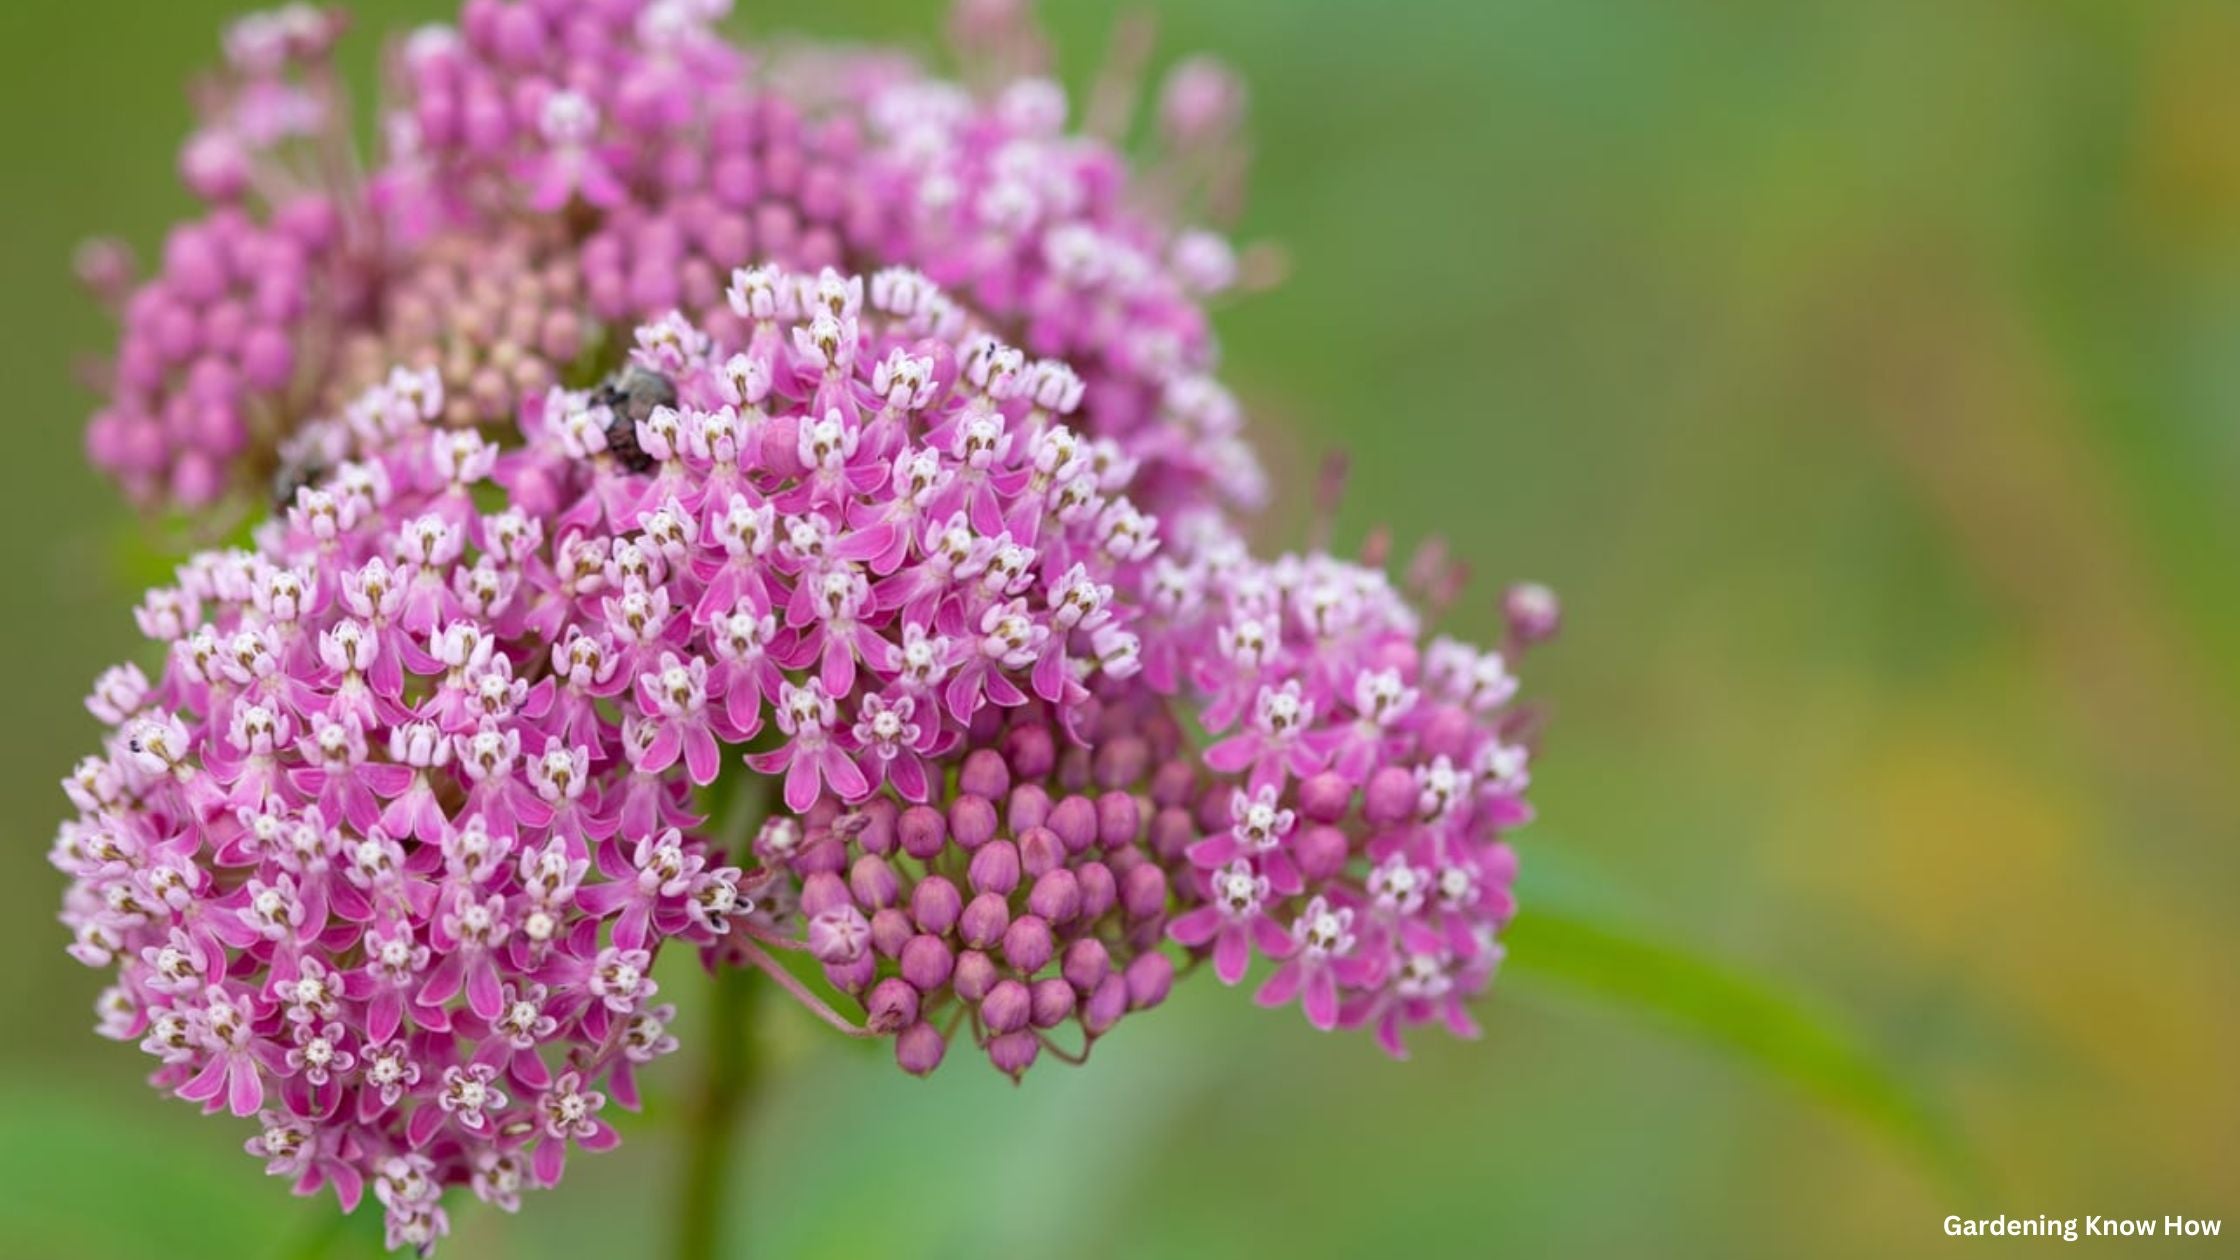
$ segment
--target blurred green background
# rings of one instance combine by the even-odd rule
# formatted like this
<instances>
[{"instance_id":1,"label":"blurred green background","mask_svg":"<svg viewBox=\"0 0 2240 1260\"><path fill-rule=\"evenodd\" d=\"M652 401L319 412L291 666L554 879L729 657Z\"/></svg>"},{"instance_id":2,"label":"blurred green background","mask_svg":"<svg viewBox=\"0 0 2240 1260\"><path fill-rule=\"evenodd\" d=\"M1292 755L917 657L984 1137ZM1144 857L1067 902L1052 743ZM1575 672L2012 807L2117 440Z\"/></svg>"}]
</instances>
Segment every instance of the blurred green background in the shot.
<instances>
[{"instance_id":1,"label":"blurred green background","mask_svg":"<svg viewBox=\"0 0 2240 1260\"><path fill-rule=\"evenodd\" d=\"M1203 47L1250 79L1257 155L1243 237L1281 242L1294 264L1285 287L1222 311L1228 363L1297 502L1322 451L1357 456L1341 537L1446 535L1484 578L1454 625L1485 635L1500 580L1539 577L1567 598L1568 632L1527 674L1557 716L1539 771L1515 958L1474 1045L1423 1036L1409 1065L1202 983L1112 1038L1086 1071L1047 1065L1018 1090L963 1057L923 1084L787 1015L762 1030L781 1066L754 1109L731 1231L763 1256L1886 1254L1945 1246L1944 1215L2240 1214L2240 125L2240 7L2221 2L1689 0L1179 0L1161 5L1161 61ZM99 228L149 248L185 203L170 179L188 72L210 62L227 0L81 0L0 7L3 358L14 434L0 468L9 576L0 941L0 1251L62 1257L355 1255L378 1246L369 1219L336 1230L239 1151L247 1132L143 1089L144 1057L89 1034L96 976L65 959L45 847L65 805L55 785L95 732L77 701L98 668L137 649L117 557L136 526L82 464L72 360L109 336L68 278L72 242ZM516 1220L458 1201L449 1257L649 1253L661 1245L695 1060L687 1044L619 1156L584 1160ZM739 1L746 29L935 41L928 5ZM1119 5L1068 0L1051 14L1069 79L1086 79ZM431 18L448 4L366 2L365 29Z\"/></svg>"}]
</instances>

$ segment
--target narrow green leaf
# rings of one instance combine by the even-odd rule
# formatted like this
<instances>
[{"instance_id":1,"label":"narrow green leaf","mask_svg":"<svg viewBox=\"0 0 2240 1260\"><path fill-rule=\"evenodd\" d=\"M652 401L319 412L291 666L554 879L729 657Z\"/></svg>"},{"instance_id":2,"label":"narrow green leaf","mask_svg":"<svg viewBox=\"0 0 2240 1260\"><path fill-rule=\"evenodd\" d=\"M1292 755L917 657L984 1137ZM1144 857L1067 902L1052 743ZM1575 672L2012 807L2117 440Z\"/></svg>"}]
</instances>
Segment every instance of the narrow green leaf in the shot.
<instances>
[{"instance_id":1,"label":"narrow green leaf","mask_svg":"<svg viewBox=\"0 0 2240 1260\"><path fill-rule=\"evenodd\" d=\"M1517 978L1546 980L1655 1018L1796 1085L1887 1136L1920 1158L1931 1173L1957 1187L1974 1183L1971 1163L1940 1111L1922 1089L1893 1069L1881 1055L1806 1000L1679 944L1655 940L1611 918L1605 911L1582 909L1543 896L1530 903L1505 935L1510 950L1504 971Z\"/></svg>"}]
</instances>

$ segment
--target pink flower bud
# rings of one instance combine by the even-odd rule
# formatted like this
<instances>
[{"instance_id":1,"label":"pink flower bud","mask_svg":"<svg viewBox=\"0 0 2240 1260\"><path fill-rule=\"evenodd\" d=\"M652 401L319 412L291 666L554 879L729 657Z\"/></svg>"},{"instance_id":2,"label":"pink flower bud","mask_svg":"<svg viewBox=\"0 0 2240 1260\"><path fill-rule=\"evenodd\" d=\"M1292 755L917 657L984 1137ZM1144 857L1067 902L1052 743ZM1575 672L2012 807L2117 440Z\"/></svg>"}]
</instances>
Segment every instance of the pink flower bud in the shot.
<instances>
[{"instance_id":1,"label":"pink flower bud","mask_svg":"<svg viewBox=\"0 0 2240 1260\"><path fill-rule=\"evenodd\" d=\"M899 881L893 869L880 857L869 853L858 859L850 871L849 882L850 888L857 903L867 909L883 908L894 903L899 893Z\"/></svg>"},{"instance_id":2,"label":"pink flower bud","mask_svg":"<svg viewBox=\"0 0 2240 1260\"><path fill-rule=\"evenodd\" d=\"M952 882L942 876L928 876L914 887L911 899L911 916L920 929L936 935L945 935L955 926L963 908L963 900L960 892Z\"/></svg>"},{"instance_id":3,"label":"pink flower bud","mask_svg":"<svg viewBox=\"0 0 2240 1260\"><path fill-rule=\"evenodd\" d=\"M1044 827L1033 827L1019 837L1018 849L1021 868L1028 878L1037 878L1062 866L1066 854L1062 843L1054 832Z\"/></svg>"},{"instance_id":4,"label":"pink flower bud","mask_svg":"<svg viewBox=\"0 0 2240 1260\"><path fill-rule=\"evenodd\" d=\"M1320 825L1306 828L1299 832L1293 841L1293 855L1303 878L1311 883L1331 879L1343 871L1349 854L1349 841L1344 831L1332 826Z\"/></svg>"},{"instance_id":5,"label":"pink flower bud","mask_svg":"<svg viewBox=\"0 0 2240 1260\"><path fill-rule=\"evenodd\" d=\"M926 860L937 856L947 843L947 821L939 810L926 805L914 805L902 812L897 824L898 839L904 852L915 858Z\"/></svg>"},{"instance_id":6,"label":"pink flower bud","mask_svg":"<svg viewBox=\"0 0 2240 1260\"><path fill-rule=\"evenodd\" d=\"M965 795L957 798L950 806L948 819L950 830L959 846L969 851L974 850L985 844L997 834L998 819L995 807L988 798L972 795Z\"/></svg>"},{"instance_id":7,"label":"pink flower bud","mask_svg":"<svg viewBox=\"0 0 2240 1260\"><path fill-rule=\"evenodd\" d=\"M1051 810L1051 802L1048 794L1038 783L1023 783L1011 790L1005 818L1007 828L1015 836L1030 828L1045 825Z\"/></svg>"},{"instance_id":8,"label":"pink flower bud","mask_svg":"<svg viewBox=\"0 0 2240 1260\"><path fill-rule=\"evenodd\" d=\"M1559 631L1561 619L1561 606L1556 596L1548 587L1535 583L1521 583L1509 587L1503 596L1503 611L1511 636L1520 644L1529 645L1550 639Z\"/></svg>"},{"instance_id":9,"label":"pink flower bud","mask_svg":"<svg viewBox=\"0 0 2240 1260\"><path fill-rule=\"evenodd\" d=\"M1092 937L1084 937L1068 945L1062 960L1061 973L1065 980L1084 996L1094 992L1110 973L1111 967L1109 953L1102 942Z\"/></svg>"},{"instance_id":10,"label":"pink flower bud","mask_svg":"<svg viewBox=\"0 0 2240 1260\"><path fill-rule=\"evenodd\" d=\"M1005 752L1012 772L1018 779L1026 781L1038 780L1047 776L1056 764L1056 744L1048 728L1040 725L1023 724L1010 728L1004 739Z\"/></svg>"},{"instance_id":11,"label":"pink flower bud","mask_svg":"<svg viewBox=\"0 0 2240 1260\"><path fill-rule=\"evenodd\" d=\"M921 934L913 937L903 945L899 958L901 976L921 992L931 993L948 983L954 967L954 959L950 947L939 936Z\"/></svg>"},{"instance_id":12,"label":"pink flower bud","mask_svg":"<svg viewBox=\"0 0 2240 1260\"><path fill-rule=\"evenodd\" d=\"M1110 868L1105 863L1091 861L1081 864L1074 872L1080 892L1079 914L1089 920L1099 919L1117 904L1119 895L1117 882Z\"/></svg>"},{"instance_id":13,"label":"pink flower bud","mask_svg":"<svg viewBox=\"0 0 2240 1260\"><path fill-rule=\"evenodd\" d=\"M905 1072L922 1077L928 1075L938 1067L945 1053L946 1042L938 1030L928 1023L920 1022L905 1029L897 1036L895 1046L897 1063Z\"/></svg>"},{"instance_id":14,"label":"pink flower bud","mask_svg":"<svg viewBox=\"0 0 2240 1260\"><path fill-rule=\"evenodd\" d=\"M989 1043L988 1052L991 1063L999 1070L1016 1078L1025 1072L1037 1059L1041 1045L1040 1039L1034 1032L1021 1030L995 1037Z\"/></svg>"},{"instance_id":15,"label":"pink flower bud","mask_svg":"<svg viewBox=\"0 0 2240 1260\"><path fill-rule=\"evenodd\" d=\"M1053 807L1046 825L1059 836L1067 852L1078 855L1086 850L1097 838L1098 822L1096 807L1086 796L1070 795L1061 800Z\"/></svg>"},{"instance_id":16,"label":"pink flower bud","mask_svg":"<svg viewBox=\"0 0 2240 1260\"><path fill-rule=\"evenodd\" d=\"M952 987L959 997L968 1002L979 1002L996 983L998 973L993 960L980 950L966 950L957 956L952 979Z\"/></svg>"},{"instance_id":17,"label":"pink flower bud","mask_svg":"<svg viewBox=\"0 0 2240 1260\"><path fill-rule=\"evenodd\" d=\"M1198 840L1201 835L1196 819L1189 815L1189 810L1177 805L1168 805L1151 818L1151 852L1155 852L1164 861L1173 861Z\"/></svg>"},{"instance_id":18,"label":"pink flower bud","mask_svg":"<svg viewBox=\"0 0 2240 1260\"><path fill-rule=\"evenodd\" d=\"M1061 868L1048 871L1036 880L1027 902L1030 912L1054 923L1063 924L1073 919L1081 911L1082 897L1079 879L1073 871Z\"/></svg>"},{"instance_id":19,"label":"pink flower bud","mask_svg":"<svg viewBox=\"0 0 2240 1260\"><path fill-rule=\"evenodd\" d=\"M1145 1010L1155 1007L1164 1001L1171 989L1174 978L1173 964L1165 954L1153 952L1139 956L1128 965L1125 975L1130 1008L1136 1010Z\"/></svg>"},{"instance_id":20,"label":"pink flower bud","mask_svg":"<svg viewBox=\"0 0 2240 1260\"><path fill-rule=\"evenodd\" d=\"M970 885L976 892L1007 897L1019 884L1021 877L1021 861L1019 849L1010 841L996 841L982 847L972 855L968 870Z\"/></svg>"},{"instance_id":21,"label":"pink flower bud","mask_svg":"<svg viewBox=\"0 0 2240 1260\"><path fill-rule=\"evenodd\" d=\"M1015 919L1004 932L1002 947L1006 960L1023 975L1033 975L1051 962L1054 946L1048 923L1038 915L1028 914Z\"/></svg>"},{"instance_id":22,"label":"pink flower bud","mask_svg":"<svg viewBox=\"0 0 2240 1260\"><path fill-rule=\"evenodd\" d=\"M980 1014L989 1031L998 1034L1016 1031L1027 1026L1031 1012L1031 995L1026 985L1016 979L1003 979L996 982L981 1001Z\"/></svg>"},{"instance_id":23,"label":"pink flower bud","mask_svg":"<svg viewBox=\"0 0 2240 1260\"><path fill-rule=\"evenodd\" d=\"M1095 754L1095 778L1098 785L1108 789L1118 789L1140 781L1149 768L1151 752L1148 742L1136 735L1125 735L1103 744Z\"/></svg>"},{"instance_id":24,"label":"pink flower bud","mask_svg":"<svg viewBox=\"0 0 2240 1260\"><path fill-rule=\"evenodd\" d=\"M1196 796L1199 770L1194 762L1182 760L1172 760L1162 764L1153 777L1149 794L1154 805L1160 808L1186 805Z\"/></svg>"},{"instance_id":25,"label":"pink flower bud","mask_svg":"<svg viewBox=\"0 0 2240 1260\"><path fill-rule=\"evenodd\" d=\"M866 854L884 856L892 852L896 844L896 830L900 811L894 801L880 795L864 803L859 810L862 821L856 836L856 843Z\"/></svg>"},{"instance_id":26,"label":"pink flower bud","mask_svg":"<svg viewBox=\"0 0 2240 1260\"><path fill-rule=\"evenodd\" d=\"M1378 769L1371 777L1364 793L1364 818L1373 825L1383 826L1407 820L1413 813L1419 796L1412 773L1407 769L1399 766L1387 765Z\"/></svg>"},{"instance_id":27,"label":"pink flower bud","mask_svg":"<svg viewBox=\"0 0 2240 1260\"><path fill-rule=\"evenodd\" d=\"M853 908L853 899L845 883L833 872L819 871L808 876L803 882L799 906L804 915L813 918L827 911L845 907Z\"/></svg>"},{"instance_id":28,"label":"pink flower bud","mask_svg":"<svg viewBox=\"0 0 2240 1260\"><path fill-rule=\"evenodd\" d=\"M1168 898L1168 882L1164 871L1160 867L1146 863L1132 868L1122 878L1120 890L1121 904L1127 916L1132 920L1147 919L1164 912Z\"/></svg>"},{"instance_id":29,"label":"pink flower bud","mask_svg":"<svg viewBox=\"0 0 2240 1260\"><path fill-rule=\"evenodd\" d=\"M977 949L992 948L1002 937L1009 925L1009 912L1004 894L983 891L966 906L958 926L959 937L967 944Z\"/></svg>"},{"instance_id":30,"label":"pink flower bud","mask_svg":"<svg viewBox=\"0 0 2240 1260\"><path fill-rule=\"evenodd\" d=\"M1037 981L1031 987L1031 1008L1030 1021L1035 1027L1046 1029L1058 1026L1074 1012L1077 999L1073 987L1063 979L1052 977Z\"/></svg>"},{"instance_id":31,"label":"pink flower bud","mask_svg":"<svg viewBox=\"0 0 2240 1260\"><path fill-rule=\"evenodd\" d=\"M1342 776L1330 771L1324 771L1311 776L1300 785L1298 797L1300 813L1311 822L1331 823L1342 819L1351 805L1352 789Z\"/></svg>"},{"instance_id":32,"label":"pink flower bud","mask_svg":"<svg viewBox=\"0 0 2240 1260\"><path fill-rule=\"evenodd\" d=\"M1082 1025L1093 1036L1109 1030L1129 1009L1129 989L1124 976L1111 973L1102 981L1089 996L1082 1011Z\"/></svg>"},{"instance_id":33,"label":"pink flower bud","mask_svg":"<svg viewBox=\"0 0 2240 1260\"><path fill-rule=\"evenodd\" d=\"M889 907L878 910L871 918L871 939L873 947L881 957L894 958L908 940L914 937L916 930L910 916L899 908Z\"/></svg>"},{"instance_id":34,"label":"pink flower bud","mask_svg":"<svg viewBox=\"0 0 2240 1260\"><path fill-rule=\"evenodd\" d=\"M958 788L960 792L992 801L1003 798L1010 791L1010 773L1001 754L996 749L983 747L974 750L967 755L959 772Z\"/></svg>"},{"instance_id":35,"label":"pink flower bud","mask_svg":"<svg viewBox=\"0 0 2240 1260\"><path fill-rule=\"evenodd\" d=\"M916 1021L919 1009L918 990L900 977L890 977L875 983L865 1003L868 1029L881 1033L892 1033L910 1026Z\"/></svg>"},{"instance_id":36,"label":"pink flower bud","mask_svg":"<svg viewBox=\"0 0 2240 1260\"><path fill-rule=\"evenodd\" d=\"M1098 842L1108 850L1134 843L1142 828L1141 814L1135 797L1123 791L1110 791L1097 798Z\"/></svg>"}]
</instances>

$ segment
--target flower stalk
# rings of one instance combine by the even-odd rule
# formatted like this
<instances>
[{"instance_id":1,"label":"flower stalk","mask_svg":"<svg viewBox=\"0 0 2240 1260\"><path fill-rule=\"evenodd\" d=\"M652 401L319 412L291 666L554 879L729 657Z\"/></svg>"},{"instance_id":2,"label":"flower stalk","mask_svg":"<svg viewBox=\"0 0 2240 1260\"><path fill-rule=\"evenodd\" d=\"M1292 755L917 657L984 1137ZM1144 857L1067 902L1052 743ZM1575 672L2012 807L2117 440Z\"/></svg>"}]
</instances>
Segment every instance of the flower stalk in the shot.
<instances>
[{"instance_id":1,"label":"flower stalk","mask_svg":"<svg viewBox=\"0 0 2240 1260\"><path fill-rule=\"evenodd\" d=\"M674 1255L679 1260L708 1260L722 1253L726 1204L739 1178L742 1111L756 1090L762 1062L751 1023L766 997L767 981L756 968L720 968L712 977L712 1005L703 1078L686 1133Z\"/></svg>"}]
</instances>

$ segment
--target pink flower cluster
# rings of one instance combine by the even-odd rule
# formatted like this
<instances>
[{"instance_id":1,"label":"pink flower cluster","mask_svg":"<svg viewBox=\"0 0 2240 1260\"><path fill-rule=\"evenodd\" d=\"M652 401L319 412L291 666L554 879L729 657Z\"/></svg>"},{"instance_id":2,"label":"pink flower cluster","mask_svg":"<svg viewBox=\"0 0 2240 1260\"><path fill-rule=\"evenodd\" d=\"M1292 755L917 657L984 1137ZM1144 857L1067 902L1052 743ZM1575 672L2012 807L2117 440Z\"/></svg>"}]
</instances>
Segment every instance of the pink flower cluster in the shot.
<instances>
[{"instance_id":1,"label":"pink flower cluster","mask_svg":"<svg viewBox=\"0 0 2240 1260\"><path fill-rule=\"evenodd\" d=\"M1512 914L1515 858L1502 835L1530 820L1527 712L1511 707L1517 688L1507 655L1440 638L1422 649L1417 615L1377 571L1319 554L1253 563L1234 540L1216 536L1191 564L1161 564L1151 577L1148 676L1161 687L1188 677L1203 699L1202 722L1218 735L1201 758L1219 786L1204 798L1198 822L1209 835L1185 850L1199 904L1170 923L1168 936L1211 959L1223 983L1238 984L1256 952L1279 963L1256 995L1263 1006L1299 1001L1316 1028L1371 1026L1388 1052L1403 1057L1402 1029L1438 1019L1463 1037L1476 1031L1461 1002L1485 989L1502 954L1497 935ZM1539 588L1522 587L1512 595L1511 653L1552 632L1553 605Z\"/></svg>"},{"instance_id":2,"label":"pink flower cluster","mask_svg":"<svg viewBox=\"0 0 2240 1260\"><path fill-rule=\"evenodd\" d=\"M434 375L401 371L325 428L341 463L262 529L257 551L202 555L141 607L140 626L170 652L157 684L130 665L104 675L89 706L114 728L108 748L65 783L82 816L64 827L53 858L76 882L64 904L81 961L120 969L103 1025L163 1058L157 1081L187 1099L267 1118L257 1148L306 1190L333 1183L347 1203L396 1159L431 1188L465 1180L508 1204L524 1173L549 1184L571 1139L607 1145L596 1083L632 1103L631 1065L668 1046L646 973L665 939L713 943L743 906L738 869L720 866L697 837L691 788L717 779L722 745L771 744L746 757L798 812L887 790L923 801L981 712L1034 706L1062 734L1092 702L1087 683L1131 676L1140 654L1111 587L1156 547L1155 525L1119 495L1132 466L1109 442L1081 442L1060 421L1081 393L1070 371L996 343L915 272L809 279L759 269L736 276L732 298L755 330L736 354L677 317L641 328L629 368L596 392L552 391L508 451L474 431L432 427L445 402ZM443 1225L433 1199L383 1191L394 1239L417 1242Z\"/></svg>"},{"instance_id":3,"label":"pink flower cluster","mask_svg":"<svg viewBox=\"0 0 2240 1260\"><path fill-rule=\"evenodd\" d=\"M689 791L676 777L630 773L630 730L599 710L593 690L615 676L621 655L591 664L550 633L555 621L601 623L592 596L578 606L554 586L541 522L514 509L478 516L466 495L496 454L474 437L419 427L439 399L408 376L373 402L397 442L299 494L291 524L267 530L257 550L202 554L139 608L140 628L168 651L158 680L127 664L103 674L88 705L112 733L64 784L80 815L62 828L51 858L74 882L63 903L79 961L118 970L100 1005L103 1032L157 1056L156 1084L190 1101L262 1119L250 1149L305 1194L331 1184L347 1210L370 1184L387 1211L391 1245L425 1245L446 1228L439 1191L457 1181L510 1210L523 1186L556 1181L569 1143L604 1150L616 1137L598 1113L608 1097L635 1106L635 1067L673 1048L649 972L664 942L713 943L746 906L738 869L721 865L694 835Z\"/></svg>"},{"instance_id":4,"label":"pink flower cluster","mask_svg":"<svg viewBox=\"0 0 2240 1260\"><path fill-rule=\"evenodd\" d=\"M716 335L744 342L721 296L729 271L752 262L922 269L1035 354L1066 358L1084 378L1090 432L1125 437L1146 468L1142 494L1157 507L1214 492L1250 503L1262 487L1231 401L1206 378L1213 350L1200 299L1234 283L1238 263L1218 235L1170 230L1158 216L1179 190L1138 182L1110 146L1065 132L1066 98L1046 79L1021 79L985 102L890 55L808 49L765 61L713 30L729 0L467 0L458 28L426 27L393 48L378 160L357 160L330 56L341 22L305 4L242 21L227 38L227 67L201 94L203 123L183 149L182 175L210 213L172 232L157 275L135 288L117 250L89 252L87 277L120 305L124 335L88 439L91 456L141 502L200 508L272 471L298 427L399 365L436 370L447 385L447 423L511 426L514 407L563 377L582 351L676 309ZM1223 110L1206 103L1208 68L1196 62L1176 79L1169 137L1182 158L1224 141Z\"/></svg>"},{"instance_id":5,"label":"pink flower cluster","mask_svg":"<svg viewBox=\"0 0 2240 1260\"><path fill-rule=\"evenodd\" d=\"M1379 569L1317 552L1256 560L1231 514L1264 494L1233 400L1216 381L1204 300L1236 282L1239 263L1219 237L1166 227L1185 201L1221 202L1239 92L1211 62L1184 62L1160 103L1170 165L1132 173L1110 146L1066 132L1064 95L1031 77L975 95L885 54L806 48L765 60L715 33L727 0L466 0L458 29L427 28L393 49L380 160L361 175L329 57L341 23L301 4L236 26L181 171L209 213L172 233L159 275L136 288L113 248L82 260L126 324L91 453L142 502L206 508L280 472L253 549L197 555L136 614L167 655L155 680L130 664L104 673L87 704L110 733L64 785L78 811L55 843L75 957L118 976L99 1004L102 1031L156 1055L158 1087L262 1122L248 1148L303 1192L382 1202L392 1245L426 1248L447 1229L441 1195L458 1183L501 1208L560 1175L567 1146L612 1146L603 1104L636 1105L636 1068L674 1047L649 969L670 940L721 966L751 966L850 1035L890 1038L902 1069L930 1074L960 1036L1015 1078L1046 1054L1072 1062L1203 961L1234 986L1263 958L1262 1005L1299 1004L1315 1028L1368 1027L1394 1056L1419 1024L1475 1033L1465 1008L1500 962L1534 732L1511 667L1557 627L1552 595L1513 588L1498 651L1440 639ZM1036 42L1010 4L965 3L957 24L1000 70L1031 63ZM1452 574L1433 562L1412 578L1433 609L1452 597ZM800 980L779 952L807 954L825 984Z\"/></svg>"}]
</instances>

